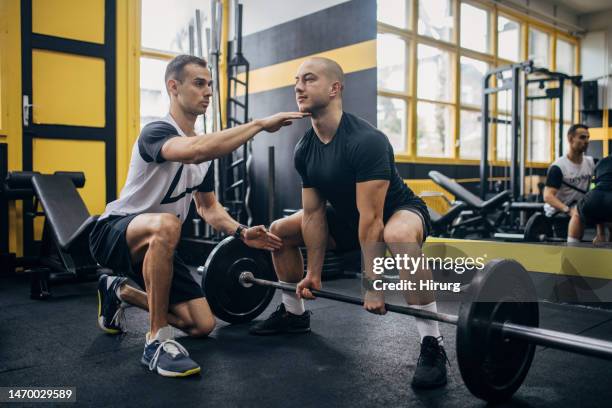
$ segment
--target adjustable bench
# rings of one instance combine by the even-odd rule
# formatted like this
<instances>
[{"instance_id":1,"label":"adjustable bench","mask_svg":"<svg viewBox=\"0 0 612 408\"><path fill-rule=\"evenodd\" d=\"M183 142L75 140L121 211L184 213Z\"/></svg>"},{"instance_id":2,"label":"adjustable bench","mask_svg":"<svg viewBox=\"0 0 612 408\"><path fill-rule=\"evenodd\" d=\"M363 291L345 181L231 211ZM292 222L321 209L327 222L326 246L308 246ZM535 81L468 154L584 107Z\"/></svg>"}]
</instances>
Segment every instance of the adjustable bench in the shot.
<instances>
[{"instance_id":1,"label":"adjustable bench","mask_svg":"<svg viewBox=\"0 0 612 408\"><path fill-rule=\"evenodd\" d=\"M478 233L483 237L489 237L498 230L497 222L490 219L489 217L502 208L503 204L509 201L510 191L504 191L497 194L488 200L484 201L452 179L437 171L432 170L428 174L431 179L437 184L454 195L456 199L464 203L467 210L471 211L471 214L465 212L465 220L462 216L456 227L465 229L466 233Z\"/></svg>"},{"instance_id":2,"label":"adjustable bench","mask_svg":"<svg viewBox=\"0 0 612 408\"><path fill-rule=\"evenodd\" d=\"M35 198L34 213L29 215L34 217L44 215L45 219L41 245L37 265L27 270L32 274L31 298L43 299L50 296L49 285L50 281L69 279L86 280L97 276L99 267L91 255L88 242L88 237L98 217L90 215L76 188L84 185L85 179L83 172L57 172L53 175L34 172L13 172L7 176L5 184L16 197L26 196L30 189ZM37 212L39 202L44 212Z\"/></svg>"}]
</instances>

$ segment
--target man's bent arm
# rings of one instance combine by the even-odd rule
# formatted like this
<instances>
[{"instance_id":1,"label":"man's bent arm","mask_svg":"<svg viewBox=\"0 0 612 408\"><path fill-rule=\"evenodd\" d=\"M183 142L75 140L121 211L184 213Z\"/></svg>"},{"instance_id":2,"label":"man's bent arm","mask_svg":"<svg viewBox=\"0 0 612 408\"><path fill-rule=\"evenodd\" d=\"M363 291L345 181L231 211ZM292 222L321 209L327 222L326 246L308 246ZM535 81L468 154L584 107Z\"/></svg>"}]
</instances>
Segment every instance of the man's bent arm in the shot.
<instances>
[{"instance_id":1,"label":"man's bent arm","mask_svg":"<svg viewBox=\"0 0 612 408\"><path fill-rule=\"evenodd\" d=\"M313 188L302 188L303 214L301 228L304 241L306 246L308 263L307 264L307 273L320 280L327 245L328 231L326 216L326 201L321 198L317 191Z\"/></svg>"},{"instance_id":2,"label":"man's bent arm","mask_svg":"<svg viewBox=\"0 0 612 408\"><path fill-rule=\"evenodd\" d=\"M359 239L364 261L364 272L366 277L371 280L378 278L373 272L373 263L375 257L383 257L385 253L384 238L384 228L383 215L384 203L389 182L385 180L373 180L356 184L357 207L359 211Z\"/></svg>"},{"instance_id":3,"label":"man's bent arm","mask_svg":"<svg viewBox=\"0 0 612 408\"><path fill-rule=\"evenodd\" d=\"M546 186L544 190L543 195L544 202L550 205L561 212L566 212L569 207L556 197L558 189L552 187Z\"/></svg>"},{"instance_id":4,"label":"man's bent arm","mask_svg":"<svg viewBox=\"0 0 612 408\"><path fill-rule=\"evenodd\" d=\"M199 192L194 195L197 212L204 220L216 230L223 232L228 235L232 236L240 224L232 218L218 201L214 192Z\"/></svg>"}]
</instances>

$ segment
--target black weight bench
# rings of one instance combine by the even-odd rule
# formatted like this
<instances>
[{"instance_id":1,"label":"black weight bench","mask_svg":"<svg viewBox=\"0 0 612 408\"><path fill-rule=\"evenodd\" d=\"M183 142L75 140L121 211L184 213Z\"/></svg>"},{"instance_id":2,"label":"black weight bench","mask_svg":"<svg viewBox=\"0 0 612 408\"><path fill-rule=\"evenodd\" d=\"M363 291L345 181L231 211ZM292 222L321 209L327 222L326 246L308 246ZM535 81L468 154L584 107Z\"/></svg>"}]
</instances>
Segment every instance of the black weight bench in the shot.
<instances>
[{"instance_id":1,"label":"black weight bench","mask_svg":"<svg viewBox=\"0 0 612 408\"><path fill-rule=\"evenodd\" d=\"M44 215L45 219L40 250L38 257L38 264L27 271L32 274L31 297L39 299L50 297L49 282L68 279L87 280L97 277L99 267L91 255L89 248L88 239L89 234L95 224L97 216L91 216L76 188L83 186L85 181L83 173L75 172L58 172L52 175L33 172L18 172L9 175L6 182L7 186L20 194L24 194L30 188L35 199L35 212L32 216ZM42 206L43 212L37 212L38 204Z\"/></svg>"},{"instance_id":2,"label":"black weight bench","mask_svg":"<svg viewBox=\"0 0 612 408\"><path fill-rule=\"evenodd\" d=\"M463 202L466 206L466 210L471 211L471 214L465 213L466 217L461 219L459 224L468 232L477 232L486 238L498 230L497 222L488 218L501 209L504 204L509 201L510 191L502 191L486 201L472 193L455 181L449 178L440 172L432 170L428 174L431 179L437 184L454 195L457 200Z\"/></svg>"}]
</instances>

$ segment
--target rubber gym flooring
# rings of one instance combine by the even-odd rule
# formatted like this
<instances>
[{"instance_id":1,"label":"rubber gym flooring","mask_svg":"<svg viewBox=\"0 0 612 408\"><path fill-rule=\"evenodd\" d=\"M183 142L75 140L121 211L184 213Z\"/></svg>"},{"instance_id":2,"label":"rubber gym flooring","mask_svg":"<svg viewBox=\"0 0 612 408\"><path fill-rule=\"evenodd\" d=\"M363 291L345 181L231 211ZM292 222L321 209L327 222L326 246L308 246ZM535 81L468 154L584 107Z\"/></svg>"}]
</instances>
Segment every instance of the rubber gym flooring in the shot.
<instances>
[{"instance_id":1,"label":"rubber gym flooring","mask_svg":"<svg viewBox=\"0 0 612 408\"><path fill-rule=\"evenodd\" d=\"M449 384L442 389L416 392L409 386L419 350L415 323L412 317L394 314L381 317L368 314L357 306L320 299L307 304L312 312L312 334L271 337L255 337L247 334L248 325L231 326L221 322L208 339L180 338L181 342L202 366L201 375L185 379L166 379L150 372L140 364L144 335L147 329L147 314L135 308L127 309L128 334L110 337L99 330L96 323L97 302L94 282L53 286L53 299L46 301L30 301L28 281L9 278L0 280L0 386L76 386L77 406L256 407L482 407L486 404L472 396L462 383L456 363L454 347L454 326L441 324L450 363ZM524 407L609 407L612 400L612 362L539 347L534 362L525 382L511 401L501 406ZM543 327L612 340L612 312L582 307L542 304L541 321ZM355 278L324 282L324 288L358 295L359 281ZM442 303L438 307L441 312L457 313L457 304ZM274 309L281 299L278 294L262 318Z\"/></svg>"}]
</instances>

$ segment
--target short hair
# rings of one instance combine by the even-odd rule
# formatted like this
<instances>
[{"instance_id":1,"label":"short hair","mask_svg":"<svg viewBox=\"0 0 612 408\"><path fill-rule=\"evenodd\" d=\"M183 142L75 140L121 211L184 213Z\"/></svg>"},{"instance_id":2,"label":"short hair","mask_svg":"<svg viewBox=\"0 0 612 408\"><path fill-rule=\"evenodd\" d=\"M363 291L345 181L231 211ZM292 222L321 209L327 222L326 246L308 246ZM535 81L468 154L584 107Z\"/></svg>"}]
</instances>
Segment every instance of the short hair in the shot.
<instances>
[{"instance_id":1,"label":"short hair","mask_svg":"<svg viewBox=\"0 0 612 408\"><path fill-rule=\"evenodd\" d=\"M573 136L575 135L577 130L582 128L583 129L588 130L589 128L588 126L580 123L576 123L576 124L571 125L569 129L568 128L567 136L568 138Z\"/></svg>"},{"instance_id":2,"label":"short hair","mask_svg":"<svg viewBox=\"0 0 612 408\"><path fill-rule=\"evenodd\" d=\"M331 59L323 57L310 57L311 60L322 64L324 68L325 72L331 79L339 82L343 88L344 85L344 74L343 70L339 64L335 61Z\"/></svg>"},{"instance_id":3,"label":"short hair","mask_svg":"<svg viewBox=\"0 0 612 408\"><path fill-rule=\"evenodd\" d=\"M169 79L175 79L181 81L184 79L184 67L190 64L195 64L207 69L207 63L205 59L196 56L188 55L182 54L184 55L179 55L172 59L168 64L166 68L165 75L165 80L166 84Z\"/></svg>"}]
</instances>

